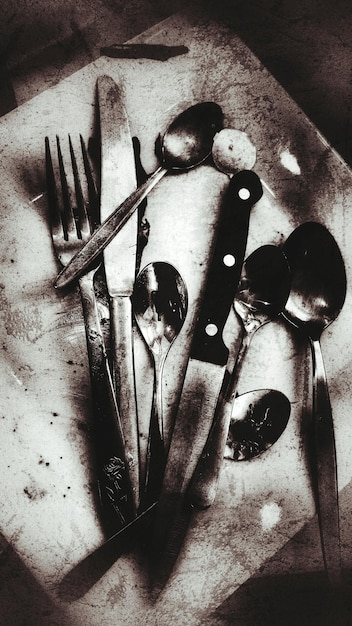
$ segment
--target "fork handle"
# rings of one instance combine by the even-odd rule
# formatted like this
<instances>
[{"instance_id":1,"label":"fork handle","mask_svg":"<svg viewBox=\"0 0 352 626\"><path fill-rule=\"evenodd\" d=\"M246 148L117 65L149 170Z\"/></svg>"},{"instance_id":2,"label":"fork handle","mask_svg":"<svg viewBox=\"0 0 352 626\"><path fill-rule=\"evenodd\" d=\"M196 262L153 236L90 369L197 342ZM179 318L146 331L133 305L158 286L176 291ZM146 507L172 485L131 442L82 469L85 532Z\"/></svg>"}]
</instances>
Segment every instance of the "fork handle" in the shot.
<instances>
[{"instance_id":1,"label":"fork handle","mask_svg":"<svg viewBox=\"0 0 352 626\"><path fill-rule=\"evenodd\" d=\"M114 532L135 517L135 509L128 464L118 408L102 333L93 282L94 271L88 273L79 279L79 285L81 296L86 335L93 405L94 442L96 450L97 471L100 500L104 516L103 521L109 533Z\"/></svg>"}]
</instances>

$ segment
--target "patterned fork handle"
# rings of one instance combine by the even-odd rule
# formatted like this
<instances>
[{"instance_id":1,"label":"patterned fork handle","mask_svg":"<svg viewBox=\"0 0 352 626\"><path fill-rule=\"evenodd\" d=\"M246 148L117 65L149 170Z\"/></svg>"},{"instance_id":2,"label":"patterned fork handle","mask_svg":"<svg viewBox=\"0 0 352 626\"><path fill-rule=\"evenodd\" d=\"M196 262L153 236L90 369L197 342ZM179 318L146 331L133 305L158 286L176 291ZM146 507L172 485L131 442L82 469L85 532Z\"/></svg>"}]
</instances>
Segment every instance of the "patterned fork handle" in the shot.
<instances>
[{"instance_id":1,"label":"patterned fork handle","mask_svg":"<svg viewBox=\"0 0 352 626\"><path fill-rule=\"evenodd\" d=\"M102 510L102 524L110 535L116 532L135 516L128 462L125 453L124 441L104 343L94 286L94 275L100 265L99 260L79 281L85 325L90 372L93 407L92 414L94 426L94 444L96 452L96 467ZM49 211L54 249L61 264L65 266L82 245L99 221L99 201L84 141L80 138L83 166L80 173L70 136L69 138L70 158L64 163L60 140L56 137L57 151L56 167L53 162L48 137L45 140L46 174Z\"/></svg>"}]
</instances>

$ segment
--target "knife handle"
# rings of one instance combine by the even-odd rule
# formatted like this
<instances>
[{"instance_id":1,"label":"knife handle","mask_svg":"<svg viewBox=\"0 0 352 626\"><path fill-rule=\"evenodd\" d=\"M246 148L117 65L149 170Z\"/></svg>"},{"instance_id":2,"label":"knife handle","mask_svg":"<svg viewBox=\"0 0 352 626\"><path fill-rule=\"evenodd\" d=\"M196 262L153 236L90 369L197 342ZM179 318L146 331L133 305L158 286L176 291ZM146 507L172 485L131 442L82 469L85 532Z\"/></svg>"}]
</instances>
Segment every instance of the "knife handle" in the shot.
<instances>
[{"instance_id":1,"label":"knife handle","mask_svg":"<svg viewBox=\"0 0 352 626\"><path fill-rule=\"evenodd\" d=\"M191 347L191 358L220 365L225 365L228 357L228 350L223 341L222 334L238 284L240 278L247 242L250 212L253 205L261 198L263 191L259 177L253 171L243 170L233 176L225 193L220 210L216 239L208 274L205 292L202 298L202 303Z\"/></svg>"},{"instance_id":2,"label":"knife handle","mask_svg":"<svg viewBox=\"0 0 352 626\"><path fill-rule=\"evenodd\" d=\"M214 414L213 422L205 445L202 454L199 459L188 490L188 499L192 505L198 509L208 508L215 500L225 453L226 444L229 431L238 382L243 363L248 349L251 338L251 334L245 334L242 339L241 343L232 372L226 371Z\"/></svg>"}]
</instances>

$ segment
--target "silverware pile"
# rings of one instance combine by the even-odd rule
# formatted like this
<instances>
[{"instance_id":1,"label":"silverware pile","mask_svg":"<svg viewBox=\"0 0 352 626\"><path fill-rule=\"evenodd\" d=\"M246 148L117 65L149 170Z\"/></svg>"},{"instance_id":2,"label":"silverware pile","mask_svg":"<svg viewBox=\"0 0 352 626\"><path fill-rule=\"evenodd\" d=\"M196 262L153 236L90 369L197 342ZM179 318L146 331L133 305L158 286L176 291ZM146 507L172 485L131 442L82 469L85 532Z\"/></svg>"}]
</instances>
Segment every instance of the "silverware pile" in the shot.
<instances>
[{"instance_id":1,"label":"silverware pile","mask_svg":"<svg viewBox=\"0 0 352 626\"><path fill-rule=\"evenodd\" d=\"M157 260L140 271L141 251L147 243L148 225L142 219L148 192L169 172L182 172L210 159L214 135L221 130L223 121L221 107L211 102L197 104L184 111L169 126L159 146L160 167L147 178L139 161L138 142L132 140L121 90L109 76L101 76L97 84L100 124L100 149L93 160L81 136L78 150L73 148L73 139L68 137L65 162L62 142L57 138L55 147L45 140L47 190L54 249L62 268L55 285L62 290L78 280L85 324L92 391L97 480L99 485L102 518L109 538L100 550L108 551L110 564L141 536L148 537L148 552L154 591L159 592L166 584L178 555L194 508L206 508L214 501L224 457L245 461L266 451L280 437L289 419L290 401L276 390L257 390L238 397L237 389L242 363L255 331L280 315L308 337L313 353L313 403L310 421L313 477L326 571L332 584L339 582L341 574L337 474L332 414L319 340L323 329L337 317L345 301L346 283L344 263L334 238L321 223L305 222L292 233L282 248L265 244L245 259L251 209L263 195L262 182L252 169L235 172L222 199L211 259L192 339L176 418L169 439L164 436L162 389L163 364L187 316L187 287L175 267ZM145 474L141 476L132 332L136 323L154 360L154 385ZM98 308L94 280L101 271L110 311L110 335L107 347ZM232 306L242 328L242 343L236 355L223 342L223 331ZM95 182L97 169L100 173L99 186ZM88 557L91 564L99 550Z\"/></svg>"}]
</instances>

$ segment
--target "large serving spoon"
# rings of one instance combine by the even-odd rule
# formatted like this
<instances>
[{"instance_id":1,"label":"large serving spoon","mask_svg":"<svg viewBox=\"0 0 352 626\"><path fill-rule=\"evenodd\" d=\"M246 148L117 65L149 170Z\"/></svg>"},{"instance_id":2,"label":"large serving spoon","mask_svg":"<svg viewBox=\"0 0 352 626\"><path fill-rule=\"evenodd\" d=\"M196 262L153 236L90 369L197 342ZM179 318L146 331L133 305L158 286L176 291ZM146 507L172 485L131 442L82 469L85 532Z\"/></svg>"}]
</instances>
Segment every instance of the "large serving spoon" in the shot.
<instances>
[{"instance_id":1,"label":"large serving spoon","mask_svg":"<svg viewBox=\"0 0 352 626\"><path fill-rule=\"evenodd\" d=\"M283 248L292 272L292 282L291 291L285 307L284 317L308 337L313 357L312 450L314 473L314 486L316 495L324 564L331 583L339 582L341 571L337 471L332 413L320 342L322 332L339 314L344 304L346 292L346 274L343 259L337 243L326 227L317 222L306 222L294 230L285 243Z\"/></svg>"},{"instance_id":2,"label":"large serving spoon","mask_svg":"<svg viewBox=\"0 0 352 626\"><path fill-rule=\"evenodd\" d=\"M285 257L278 247L271 245L266 245L257 249L248 257L244 263L239 286L234 301L234 307L242 326L242 339L235 363L225 388L220 396L215 412L213 423L205 446L194 473L189 490L189 496L193 505L199 508L206 508L212 504L216 495L229 429L238 382L243 362L254 333L261 327L275 318L284 308L290 289L290 271Z\"/></svg>"},{"instance_id":3,"label":"large serving spoon","mask_svg":"<svg viewBox=\"0 0 352 626\"><path fill-rule=\"evenodd\" d=\"M133 308L136 321L143 337L154 359L154 375L153 396L147 452L147 466L143 502L144 507L152 503L158 497L158 491L162 478L165 459L163 405L162 394L162 377L165 361L171 347L183 325L187 314L188 302L187 288L179 272L171 264L164 262L155 262L149 264L141 271L136 280L132 297Z\"/></svg>"},{"instance_id":4,"label":"large serving spoon","mask_svg":"<svg viewBox=\"0 0 352 626\"><path fill-rule=\"evenodd\" d=\"M169 172L178 173L195 167L204 162L211 153L214 135L223 127L223 114L220 106L212 102L202 102L188 108L175 118L169 126L161 140L159 154L161 166L120 205L115 209L94 233L87 242L58 276L55 287L64 287L84 272L87 267L93 262L127 221L157 183Z\"/></svg>"}]
</instances>

